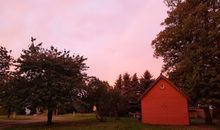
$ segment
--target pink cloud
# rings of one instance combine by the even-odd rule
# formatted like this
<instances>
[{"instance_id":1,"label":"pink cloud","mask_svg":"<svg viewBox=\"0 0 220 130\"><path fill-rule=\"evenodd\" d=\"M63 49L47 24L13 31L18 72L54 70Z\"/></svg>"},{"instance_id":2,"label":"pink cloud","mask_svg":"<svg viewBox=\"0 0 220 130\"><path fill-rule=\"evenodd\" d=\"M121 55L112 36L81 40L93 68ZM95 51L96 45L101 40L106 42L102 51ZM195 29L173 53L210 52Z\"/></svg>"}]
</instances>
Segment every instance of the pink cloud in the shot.
<instances>
[{"instance_id":1,"label":"pink cloud","mask_svg":"<svg viewBox=\"0 0 220 130\"><path fill-rule=\"evenodd\" d=\"M42 0L9 0L1 3L0 6L0 45L6 46L8 48L13 50L13 56L18 57L21 50L29 45L31 36L37 37L37 42L44 42L46 47L53 45L61 49L65 48L70 50L74 53L78 53L87 57L89 57L87 63L90 67L88 74L96 76L103 80L107 80L112 84L120 73L128 72L132 74L136 72L141 75L147 68L155 77L159 75L161 68L162 60L153 58L153 50L151 46L151 42L156 36L158 32L164 28L160 26L160 24L166 16L166 11L167 9L163 3L163 0L141 0L137 1L131 0L91 0L50 0L46 1Z\"/></svg>"}]
</instances>

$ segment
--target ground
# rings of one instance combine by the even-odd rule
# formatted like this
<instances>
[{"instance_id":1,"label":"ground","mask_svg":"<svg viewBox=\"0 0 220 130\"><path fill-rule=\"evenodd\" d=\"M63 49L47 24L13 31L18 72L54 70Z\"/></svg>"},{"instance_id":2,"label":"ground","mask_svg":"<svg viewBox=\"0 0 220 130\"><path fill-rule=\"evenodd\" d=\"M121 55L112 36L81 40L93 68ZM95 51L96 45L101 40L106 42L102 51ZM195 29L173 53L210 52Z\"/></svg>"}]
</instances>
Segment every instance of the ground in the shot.
<instances>
[{"instance_id":1,"label":"ground","mask_svg":"<svg viewBox=\"0 0 220 130\"><path fill-rule=\"evenodd\" d=\"M46 121L47 117L45 115L29 116L18 116L14 119L9 119L9 120L4 116L0 116L0 129L5 130L58 130L216 130L220 129L220 127L216 125L209 125L211 126L195 123L194 123L190 126L164 126L148 125L144 125L142 124L138 121L134 119L130 118L122 118L118 119L110 118L105 122L100 122L95 119L95 115L93 114L75 114L77 115L67 114L69 115L64 115L54 116L53 121L54 121L53 125L49 126L46 125Z\"/></svg>"}]
</instances>

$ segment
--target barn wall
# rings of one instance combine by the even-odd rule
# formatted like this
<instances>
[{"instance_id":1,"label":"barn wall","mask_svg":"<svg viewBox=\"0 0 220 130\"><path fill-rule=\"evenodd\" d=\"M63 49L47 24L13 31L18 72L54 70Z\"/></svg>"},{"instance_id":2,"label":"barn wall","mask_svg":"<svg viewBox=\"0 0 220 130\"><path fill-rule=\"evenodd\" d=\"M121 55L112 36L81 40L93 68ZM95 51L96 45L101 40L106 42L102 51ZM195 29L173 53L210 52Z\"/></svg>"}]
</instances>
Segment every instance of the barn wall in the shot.
<instances>
[{"instance_id":1,"label":"barn wall","mask_svg":"<svg viewBox=\"0 0 220 130\"><path fill-rule=\"evenodd\" d=\"M143 98L141 102L142 112L142 121L143 123L154 124L176 125L188 125L189 123L189 116L188 112L187 99L182 95L174 88L170 86L170 85L166 80L162 79L143 97ZM161 88L162 83L164 87Z\"/></svg>"}]
</instances>

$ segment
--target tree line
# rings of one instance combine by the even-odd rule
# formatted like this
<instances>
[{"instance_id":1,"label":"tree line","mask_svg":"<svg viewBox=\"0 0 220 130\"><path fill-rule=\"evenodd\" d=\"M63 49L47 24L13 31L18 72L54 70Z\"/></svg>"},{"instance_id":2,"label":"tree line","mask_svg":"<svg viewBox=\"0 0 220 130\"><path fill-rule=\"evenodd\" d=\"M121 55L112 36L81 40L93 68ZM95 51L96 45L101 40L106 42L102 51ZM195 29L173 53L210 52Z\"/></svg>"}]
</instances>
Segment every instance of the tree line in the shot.
<instances>
[{"instance_id":1,"label":"tree line","mask_svg":"<svg viewBox=\"0 0 220 130\"><path fill-rule=\"evenodd\" d=\"M78 55L70 55L70 51L60 51L53 47L46 49L42 47L42 44L34 44L34 39L32 39L32 43L27 50L23 50L21 56L15 61L10 55L10 51L7 51L4 47L0 47L0 66L1 104L9 111L15 111L19 105L31 108L42 107L48 110L48 120L52 120L51 113L55 108L81 103L81 105L74 105L78 108L86 106L91 109L94 104L97 106L98 118L103 119L104 115L124 115L119 111L134 111L139 108L135 101L147 87L143 85L150 84L153 80L151 76L143 76L139 79L134 73L133 77L126 73L118 77L114 87L111 87L107 82L101 81L98 78L86 76L85 70L88 68L85 63L86 59L82 56ZM152 46L154 49L154 56L157 58L162 56L164 64L162 70L175 84L186 92L190 98L190 105L203 108L206 116L206 123L212 123L212 118L209 111L209 106L213 106L220 110L220 0L163 0L169 8L168 13L168 17L160 24L165 27L156 37L152 42ZM110 113L106 113L105 103L109 103L112 109ZM102 98L111 99L112 103L107 102L103 102ZM12 64L17 70L13 72L9 71ZM149 79L144 82L144 78ZM114 98L107 98L108 96ZM94 96L99 95L99 97Z\"/></svg>"},{"instance_id":2,"label":"tree line","mask_svg":"<svg viewBox=\"0 0 220 130\"><path fill-rule=\"evenodd\" d=\"M58 113L64 113L76 111L81 112L92 112L95 105L96 107L97 119L104 122L105 117L112 116L112 117L127 116L129 111L139 111L138 99L145 90L149 84L153 81L152 76L147 70L139 80L135 73L132 77L127 73L119 76L114 86L110 86L108 82L99 80L97 77L92 77L87 75L86 71L88 67L85 62L88 59L79 55L72 54L65 49L61 51L52 46L49 48L44 48L42 43L36 44L34 43L36 39L32 38L28 49L23 49L19 58L15 59L11 56L11 51L9 51L4 47L0 46L0 55L1 59L0 64L0 105L6 109L9 118L12 112L21 112L26 108L30 109L32 114L36 113L36 108L47 110L48 124L52 123L53 112L58 111ZM131 106L133 102L134 106ZM15 68L13 71L12 67Z\"/></svg>"}]
</instances>

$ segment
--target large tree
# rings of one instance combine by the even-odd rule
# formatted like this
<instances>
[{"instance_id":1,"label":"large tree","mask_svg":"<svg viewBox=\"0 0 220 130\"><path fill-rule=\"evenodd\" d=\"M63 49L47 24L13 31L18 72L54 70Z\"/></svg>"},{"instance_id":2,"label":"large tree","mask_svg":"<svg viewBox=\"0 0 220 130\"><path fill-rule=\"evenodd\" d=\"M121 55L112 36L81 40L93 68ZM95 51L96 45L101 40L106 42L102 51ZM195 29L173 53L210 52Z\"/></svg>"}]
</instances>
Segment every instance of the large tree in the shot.
<instances>
[{"instance_id":1,"label":"large tree","mask_svg":"<svg viewBox=\"0 0 220 130\"><path fill-rule=\"evenodd\" d=\"M140 86L139 80L136 73L132 76L131 80L131 84L130 97L131 102L132 102L136 103L138 99L140 96L139 90Z\"/></svg>"},{"instance_id":2,"label":"large tree","mask_svg":"<svg viewBox=\"0 0 220 130\"><path fill-rule=\"evenodd\" d=\"M164 61L163 72L167 73L172 80L179 86L186 90L193 101L192 104L199 104L203 106L206 117L206 123L211 123L211 117L208 108L209 105L219 106L220 102L220 72L220 13L220 0L183 0L185 1L177 0L165 0L165 1L171 9L168 12L168 16L162 24L165 26L165 29L159 33L155 40L152 41L152 45L155 49L154 55L157 57L163 57Z\"/></svg>"},{"instance_id":3,"label":"large tree","mask_svg":"<svg viewBox=\"0 0 220 130\"><path fill-rule=\"evenodd\" d=\"M111 111L110 101L109 89L110 91L111 87L107 82L99 80L99 79L95 77L92 77L88 79L87 90L86 88L87 92L85 101L87 102L90 109L94 107L92 106L96 106L96 116L100 121L104 121L105 117L108 116L110 111Z\"/></svg>"},{"instance_id":4,"label":"large tree","mask_svg":"<svg viewBox=\"0 0 220 130\"><path fill-rule=\"evenodd\" d=\"M122 84L123 84L122 89L122 93L128 100L130 96L131 86L132 88L131 83L131 77L129 73L124 73L122 79L123 80Z\"/></svg>"},{"instance_id":5,"label":"large tree","mask_svg":"<svg viewBox=\"0 0 220 130\"><path fill-rule=\"evenodd\" d=\"M18 73L17 75L17 72L11 72L8 76L7 80L1 88L0 95L1 102L1 106L6 110L7 110L7 117L10 118L11 113L14 112L21 112L23 109L24 111L23 102L24 97L22 92L21 91L23 86L25 86L25 84Z\"/></svg>"},{"instance_id":6,"label":"large tree","mask_svg":"<svg viewBox=\"0 0 220 130\"><path fill-rule=\"evenodd\" d=\"M12 64L13 59L10 54L11 51L8 51L5 47L1 46L0 47L0 60L1 58L0 63L0 85L2 85L6 82L9 72L10 67Z\"/></svg>"},{"instance_id":7,"label":"large tree","mask_svg":"<svg viewBox=\"0 0 220 130\"><path fill-rule=\"evenodd\" d=\"M152 75L147 69L141 77L140 80L140 84L139 88L140 94L141 95L149 88L150 84L154 82L154 80Z\"/></svg>"},{"instance_id":8,"label":"large tree","mask_svg":"<svg viewBox=\"0 0 220 130\"><path fill-rule=\"evenodd\" d=\"M13 95L14 95L14 90L11 84L12 75L11 74L9 70L11 65L12 65L13 61L13 59L10 54L11 51L9 51L4 47L0 46L0 78L0 105L4 107L8 112L8 118L10 115L11 111L11 107L14 106L13 101L15 100L14 96L12 96L11 96L13 92Z\"/></svg>"},{"instance_id":9,"label":"large tree","mask_svg":"<svg viewBox=\"0 0 220 130\"><path fill-rule=\"evenodd\" d=\"M123 87L124 87L123 83L124 84L121 73L118 77L118 78L115 83L114 88L111 92L112 96L113 99L112 99L115 104L114 103L114 108L117 113L116 113L117 115L115 116L127 116L128 112L128 104L126 96L124 95L124 91L125 91Z\"/></svg>"},{"instance_id":10,"label":"large tree","mask_svg":"<svg viewBox=\"0 0 220 130\"><path fill-rule=\"evenodd\" d=\"M118 78L115 83L114 88L119 90L120 91L121 91L123 87L123 83L122 76L121 73L118 77Z\"/></svg>"},{"instance_id":11,"label":"large tree","mask_svg":"<svg viewBox=\"0 0 220 130\"><path fill-rule=\"evenodd\" d=\"M64 104L75 101L80 94L81 88L84 83L84 77L87 75L83 72L88 68L84 62L87 59L82 56L78 55L71 55L69 51L63 50L65 51L60 51L52 46L48 49L43 48L41 43L39 44L35 44L33 43L35 39L32 38L32 43L28 49L21 51L23 52L17 62L17 68L21 75L24 80L25 78L27 86L23 87L23 91L25 96L25 100L26 106L34 108L38 107L42 107L48 110L48 119L47 123L50 124L52 123L52 119L53 111L59 106L64 106Z\"/></svg>"}]
</instances>

